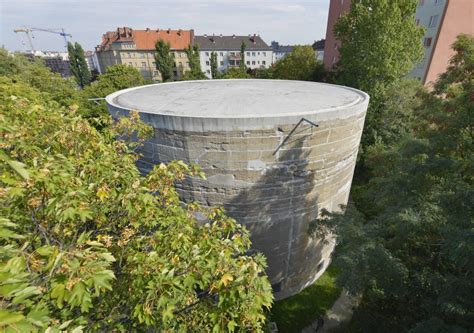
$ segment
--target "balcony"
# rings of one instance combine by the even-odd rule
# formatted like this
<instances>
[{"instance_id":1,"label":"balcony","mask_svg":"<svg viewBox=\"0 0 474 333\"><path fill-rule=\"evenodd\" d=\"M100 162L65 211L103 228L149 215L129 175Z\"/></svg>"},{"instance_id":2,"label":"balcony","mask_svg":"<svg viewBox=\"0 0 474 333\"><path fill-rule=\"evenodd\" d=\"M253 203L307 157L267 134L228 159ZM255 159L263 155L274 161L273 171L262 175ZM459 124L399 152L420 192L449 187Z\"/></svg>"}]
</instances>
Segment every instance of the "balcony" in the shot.
<instances>
[{"instance_id":1,"label":"balcony","mask_svg":"<svg viewBox=\"0 0 474 333\"><path fill-rule=\"evenodd\" d=\"M236 60L240 61L242 58L240 54L233 54L235 55L230 54L228 57L229 60L233 60L236 61Z\"/></svg>"}]
</instances>

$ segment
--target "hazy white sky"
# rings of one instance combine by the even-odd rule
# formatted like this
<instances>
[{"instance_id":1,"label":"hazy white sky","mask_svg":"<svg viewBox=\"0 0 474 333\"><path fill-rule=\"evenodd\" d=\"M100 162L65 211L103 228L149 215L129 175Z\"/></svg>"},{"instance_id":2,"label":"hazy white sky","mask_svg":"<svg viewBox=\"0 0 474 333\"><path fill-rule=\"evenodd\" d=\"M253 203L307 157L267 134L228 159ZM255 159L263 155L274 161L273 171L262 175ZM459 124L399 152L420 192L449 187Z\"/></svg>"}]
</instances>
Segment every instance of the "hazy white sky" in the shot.
<instances>
[{"instance_id":1,"label":"hazy white sky","mask_svg":"<svg viewBox=\"0 0 474 333\"><path fill-rule=\"evenodd\" d=\"M183 0L115 0L111 1L77 0L0 0L0 13L1 29L0 44L11 50L25 50L26 36L23 34L15 34L12 30L23 26L42 28L63 28L73 36L72 40L80 42L86 50L92 50L94 46L100 43L102 34L107 31L115 30L117 26L127 26L137 29L151 28L194 29L196 34L240 34L244 35L259 33L268 44L274 39L282 44L307 44L325 37L329 0L207 0L203 1ZM35 32L33 42L37 50L62 50L64 42L61 36L42 32Z\"/></svg>"}]
</instances>

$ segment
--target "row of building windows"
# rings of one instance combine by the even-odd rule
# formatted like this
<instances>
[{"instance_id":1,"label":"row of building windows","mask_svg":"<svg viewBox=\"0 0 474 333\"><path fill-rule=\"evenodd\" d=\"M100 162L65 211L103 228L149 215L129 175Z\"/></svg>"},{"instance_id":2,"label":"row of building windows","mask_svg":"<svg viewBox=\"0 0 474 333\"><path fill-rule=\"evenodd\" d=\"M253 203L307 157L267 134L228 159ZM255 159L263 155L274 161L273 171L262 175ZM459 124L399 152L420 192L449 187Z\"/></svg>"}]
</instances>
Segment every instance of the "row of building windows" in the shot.
<instances>
[{"instance_id":1,"label":"row of building windows","mask_svg":"<svg viewBox=\"0 0 474 333\"><path fill-rule=\"evenodd\" d=\"M261 55L266 56L266 52L264 51L261 52L259 51L255 52L246 52L247 57L248 56L252 56ZM229 52L229 54L233 56L237 56L241 55L241 52ZM207 56L210 56L211 52L205 52L206 57ZM223 57L224 56L224 52L219 52L219 55Z\"/></svg>"},{"instance_id":2,"label":"row of building windows","mask_svg":"<svg viewBox=\"0 0 474 333\"><path fill-rule=\"evenodd\" d=\"M124 58L146 58L147 53L145 52L135 52L137 53L131 52L122 52ZM186 57L186 53L184 52L180 52L176 51L178 52L171 52L171 55L175 58L182 58ZM148 57L152 58L154 57L154 53L150 52L148 53Z\"/></svg>"},{"instance_id":3,"label":"row of building windows","mask_svg":"<svg viewBox=\"0 0 474 333\"><path fill-rule=\"evenodd\" d=\"M262 65L266 65L266 61L246 61L246 64L249 65L256 65L256 64L260 65L260 62ZM229 63L231 65L239 65L240 63L240 61L238 60L230 60ZM220 66L222 66L224 65L224 61L220 61ZM206 61L206 65L209 66L210 66L210 61Z\"/></svg>"},{"instance_id":4,"label":"row of building windows","mask_svg":"<svg viewBox=\"0 0 474 333\"><path fill-rule=\"evenodd\" d=\"M439 5L443 4L444 0L432 0L434 5ZM428 1L423 0L419 0L418 2L418 6L423 6Z\"/></svg>"},{"instance_id":5,"label":"row of building windows","mask_svg":"<svg viewBox=\"0 0 474 333\"><path fill-rule=\"evenodd\" d=\"M433 15L435 16L431 16L428 24L428 28L432 28L437 26L438 24L439 19L439 15ZM415 18L415 23L418 25L420 25L420 20L418 17L416 20Z\"/></svg>"},{"instance_id":6,"label":"row of building windows","mask_svg":"<svg viewBox=\"0 0 474 333\"><path fill-rule=\"evenodd\" d=\"M141 67L142 69L146 69L147 67L147 63L145 62L141 62ZM176 69L179 65L180 68L184 66L183 65L182 63L176 64L178 63L174 62L174 66ZM156 63L154 62L152 62L152 68L156 68ZM128 64L133 67L135 65L131 62L128 63ZM188 64L189 66L189 63Z\"/></svg>"}]
</instances>

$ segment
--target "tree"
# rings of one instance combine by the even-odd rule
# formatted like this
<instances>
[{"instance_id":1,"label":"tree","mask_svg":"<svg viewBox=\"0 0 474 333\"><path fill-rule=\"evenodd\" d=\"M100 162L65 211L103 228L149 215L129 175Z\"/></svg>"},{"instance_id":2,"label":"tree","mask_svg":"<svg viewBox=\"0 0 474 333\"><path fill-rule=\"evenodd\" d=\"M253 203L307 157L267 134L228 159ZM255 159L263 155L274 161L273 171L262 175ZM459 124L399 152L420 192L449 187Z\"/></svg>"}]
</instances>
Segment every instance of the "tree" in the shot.
<instances>
[{"instance_id":1,"label":"tree","mask_svg":"<svg viewBox=\"0 0 474 333\"><path fill-rule=\"evenodd\" d=\"M262 255L247 256L250 243L248 231L224 214L221 208L205 209L195 204L182 206L173 184L189 175L200 175L198 168L179 162L156 166L146 177L141 176L135 165L138 156L132 152L137 145L121 139L132 136L140 139L151 133L150 128L140 123L138 113L132 113L130 118L123 118L103 133L98 132L84 119L77 114L77 107L62 108L45 94L22 81L0 77L0 117L2 125L0 162L0 281L1 311L0 330L5 332L116 331L261 331L265 318L263 311L271 305L271 288L264 274L265 261ZM196 214L207 217L207 223L198 224L195 219Z\"/></svg>"},{"instance_id":2,"label":"tree","mask_svg":"<svg viewBox=\"0 0 474 333\"><path fill-rule=\"evenodd\" d=\"M46 67L41 59L36 58L32 59L26 58L23 54L17 53L8 54L10 53L3 48L0 48L0 75L9 77L16 81L20 80L26 82L33 87L37 89L44 95L58 103L61 106L68 107L77 102L78 96L77 85L72 78L64 79L59 74L51 72L50 68Z\"/></svg>"},{"instance_id":3,"label":"tree","mask_svg":"<svg viewBox=\"0 0 474 333\"><path fill-rule=\"evenodd\" d=\"M104 74L99 74L97 80L82 90L82 99L80 104L79 113L84 117L90 120L97 128L101 128L109 122L109 116L106 104L104 100L98 100L92 101L89 99L101 99L116 91L145 84L145 81L140 73L137 69L127 65L119 64L113 66L109 66Z\"/></svg>"},{"instance_id":4,"label":"tree","mask_svg":"<svg viewBox=\"0 0 474 333\"><path fill-rule=\"evenodd\" d=\"M242 41L240 51L241 58L240 63L240 65L239 65L242 70L246 70L245 57L245 55L246 45L244 41Z\"/></svg>"},{"instance_id":5,"label":"tree","mask_svg":"<svg viewBox=\"0 0 474 333\"><path fill-rule=\"evenodd\" d=\"M315 81L318 79L323 70L322 63L317 60L314 50L310 45L304 45L302 46L295 46L291 53L287 54L284 58L275 63L273 70L273 78L278 79L294 80Z\"/></svg>"},{"instance_id":6,"label":"tree","mask_svg":"<svg viewBox=\"0 0 474 333\"><path fill-rule=\"evenodd\" d=\"M218 70L218 66L217 53L213 51L211 54L210 59L211 71L211 75L213 79L218 79L220 74Z\"/></svg>"},{"instance_id":7,"label":"tree","mask_svg":"<svg viewBox=\"0 0 474 333\"><path fill-rule=\"evenodd\" d=\"M351 9L348 13L339 18L334 28L335 36L341 43L339 50L340 58L337 68L338 74L337 83L361 89L370 95L371 101L367 115L362 145L363 147L373 144L377 139L377 129L384 121L380 114L380 110L383 110L385 95L389 87L404 77L423 56L422 38L424 33L423 28L415 23L415 13L418 1L414 0L363 0L352 2Z\"/></svg>"},{"instance_id":8,"label":"tree","mask_svg":"<svg viewBox=\"0 0 474 333\"><path fill-rule=\"evenodd\" d=\"M200 62L199 51L199 47L196 43L194 46L189 45L185 50L189 62L190 70L184 74L183 79L184 80L200 80L207 79L206 75L202 72Z\"/></svg>"},{"instance_id":9,"label":"tree","mask_svg":"<svg viewBox=\"0 0 474 333\"><path fill-rule=\"evenodd\" d=\"M410 331L417 332L469 332L474 326L474 301L471 294L474 289L473 181L472 172L474 168L474 141L472 92L474 88L474 38L461 35L453 46L456 52L446 73L441 76L434 93L425 96L422 104L410 122L412 130L390 145L373 144L367 152L366 167L370 169L372 177L354 196L354 205L347 207L346 215L330 214L315 224L316 234L323 235L329 230L337 236L336 263L341 269L339 283L352 292L362 294L362 301L354 313L353 321L358 330L366 332Z\"/></svg>"},{"instance_id":10,"label":"tree","mask_svg":"<svg viewBox=\"0 0 474 333\"><path fill-rule=\"evenodd\" d=\"M225 79L242 79L251 78L251 75L244 70L240 67L232 67L225 70L227 71L223 73L222 78Z\"/></svg>"},{"instance_id":11,"label":"tree","mask_svg":"<svg viewBox=\"0 0 474 333\"><path fill-rule=\"evenodd\" d=\"M74 45L69 41L67 47L69 56L70 66L71 71L75 78L78 85L82 88L87 85L91 82L91 74L87 64L82 46L76 42Z\"/></svg>"},{"instance_id":12,"label":"tree","mask_svg":"<svg viewBox=\"0 0 474 333\"><path fill-rule=\"evenodd\" d=\"M173 68L174 60L170 52L170 44L161 39L156 42L155 49L155 61L157 70L161 73L162 82L167 82L173 80Z\"/></svg>"}]
</instances>

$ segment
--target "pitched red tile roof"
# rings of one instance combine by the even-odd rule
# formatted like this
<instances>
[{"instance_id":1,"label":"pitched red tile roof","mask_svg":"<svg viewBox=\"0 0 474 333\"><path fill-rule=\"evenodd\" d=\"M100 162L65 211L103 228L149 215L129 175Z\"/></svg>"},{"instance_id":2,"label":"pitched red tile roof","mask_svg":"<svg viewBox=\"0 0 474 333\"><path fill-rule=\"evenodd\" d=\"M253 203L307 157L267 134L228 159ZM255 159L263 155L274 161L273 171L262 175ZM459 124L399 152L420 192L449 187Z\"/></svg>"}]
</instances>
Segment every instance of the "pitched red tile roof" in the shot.
<instances>
[{"instance_id":1,"label":"pitched red tile roof","mask_svg":"<svg viewBox=\"0 0 474 333\"><path fill-rule=\"evenodd\" d=\"M157 41L161 39L170 43L171 49L184 49L192 43L194 36L194 30L176 30L166 29L167 30L158 29L134 30L132 28L126 27L121 28L117 28L117 30L112 32L111 31L107 32L103 35L101 44L97 46L97 51L103 51L109 49L112 43L119 42L134 42L137 49L145 50L154 49Z\"/></svg>"}]
</instances>

